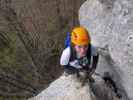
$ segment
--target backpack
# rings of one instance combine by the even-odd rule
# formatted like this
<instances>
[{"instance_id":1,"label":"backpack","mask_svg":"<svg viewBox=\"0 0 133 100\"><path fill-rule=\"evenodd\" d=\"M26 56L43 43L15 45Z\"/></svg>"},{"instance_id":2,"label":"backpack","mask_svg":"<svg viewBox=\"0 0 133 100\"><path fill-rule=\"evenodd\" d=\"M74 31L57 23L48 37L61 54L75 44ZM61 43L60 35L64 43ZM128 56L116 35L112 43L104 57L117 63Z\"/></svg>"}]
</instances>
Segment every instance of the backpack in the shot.
<instances>
[{"instance_id":1,"label":"backpack","mask_svg":"<svg viewBox=\"0 0 133 100\"><path fill-rule=\"evenodd\" d=\"M70 46L71 46L71 36L69 32L67 32L65 42L65 48L66 48Z\"/></svg>"}]
</instances>

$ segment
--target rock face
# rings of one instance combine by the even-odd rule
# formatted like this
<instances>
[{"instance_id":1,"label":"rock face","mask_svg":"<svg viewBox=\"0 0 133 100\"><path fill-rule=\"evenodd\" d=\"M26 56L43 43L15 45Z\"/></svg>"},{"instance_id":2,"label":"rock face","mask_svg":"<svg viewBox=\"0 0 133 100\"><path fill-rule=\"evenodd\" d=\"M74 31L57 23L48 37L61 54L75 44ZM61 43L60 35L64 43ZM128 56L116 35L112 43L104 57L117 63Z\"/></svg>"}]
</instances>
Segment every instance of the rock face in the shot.
<instances>
[{"instance_id":1,"label":"rock face","mask_svg":"<svg viewBox=\"0 0 133 100\"><path fill-rule=\"evenodd\" d=\"M94 81L96 82L92 83L88 81L83 85L83 81L78 79L80 78L75 75L71 75L67 76L63 75L62 76L58 78L58 79L51 83L49 87L48 88L44 90L36 96L32 98L28 99L29 100L127 100L123 98L119 98L117 94L114 91L112 86L112 90L111 88L111 84L106 84L106 83L101 77L94 75L93 74L93 78L96 80Z\"/></svg>"},{"instance_id":2,"label":"rock face","mask_svg":"<svg viewBox=\"0 0 133 100\"><path fill-rule=\"evenodd\" d=\"M76 82L78 81L74 78L76 77L72 75L65 77L67 76L62 75L64 76L62 76L51 84L50 85L49 87L40 93L40 94L33 98L29 99L30 100L92 100L91 97L89 86L90 85L86 85L82 87L80 82Z\"/></svg>"},{"instance_id":3,"label":"rock face","mask_svg":"<svg viewBox=\"0 0 133 100\"><path fill-rule=\"evenodd\" d=\"M123 91L125 91L125 95L126 99L123 100L128 100L128 99L132 100L133 98L133 94L132 96L133 90L133 78L132 80L133 74L133 28L133 18L132 20L133 12L133 1L131 0L87 0L81 7L79 12L79 16L80 24L86 27L90 31L94 44L100 47L101 48L108 49L108 51L107 51L110 56L112 60L112 63L108 66L106 66L106 68L108 67L114 78L114 79ZM100 69L103 70L105 69Z\"/></svg>"}]
</instances>

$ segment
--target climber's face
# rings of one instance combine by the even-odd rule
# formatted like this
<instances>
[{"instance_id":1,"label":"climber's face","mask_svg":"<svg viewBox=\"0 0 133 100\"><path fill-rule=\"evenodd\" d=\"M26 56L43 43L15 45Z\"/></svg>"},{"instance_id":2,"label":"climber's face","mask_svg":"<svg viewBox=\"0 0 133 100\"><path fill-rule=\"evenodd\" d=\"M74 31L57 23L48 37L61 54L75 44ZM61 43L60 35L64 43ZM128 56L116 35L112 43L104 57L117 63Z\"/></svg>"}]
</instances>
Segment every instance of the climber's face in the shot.
<instances>
[{"instance_id":1,"label":"climber's face","mask_svg":"<svg viewBox=\"0 0 133 100\"><path fill-rule=\"evenodd\" d=\"M77 54L81 57L82 57L86 56L88 47L88 45L75 45L74 47L76 51Z\"/></svg>"}]
</instances>

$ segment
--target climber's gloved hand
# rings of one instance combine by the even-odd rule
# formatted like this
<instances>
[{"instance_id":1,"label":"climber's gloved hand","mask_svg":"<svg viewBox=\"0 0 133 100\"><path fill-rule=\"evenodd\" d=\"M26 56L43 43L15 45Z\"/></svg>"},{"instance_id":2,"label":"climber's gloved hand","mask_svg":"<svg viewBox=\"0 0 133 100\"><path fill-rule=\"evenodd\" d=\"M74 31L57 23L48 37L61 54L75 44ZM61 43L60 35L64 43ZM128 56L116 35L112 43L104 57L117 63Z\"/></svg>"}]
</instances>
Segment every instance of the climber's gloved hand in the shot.
<instances>
[{"instance_id":1,"label":"climber's gloved hand","mask_svg":"<svg viewBox=\"0 0 133 100\"><path fill-rule=\"evenodd\" d=\"M94 83L95 81L93 77L92 78L92 74L96 71L94 69L93 71L91 70L87 71L86 72L87 75L86 78L89 79L89 82Z\"/></svg>"},{"instance_id":2,"label":"climber's gloved hand","mask_svg":"<svg viewBox=\"0 0 133 100\"><path fill-rule=\"evenodd\" d=\"M82 69L82 68L81 64L80 66L78 60L73 60L75 61L72 61L68 64L71 66L77 69Z\"/></svg>"}]
</instances>

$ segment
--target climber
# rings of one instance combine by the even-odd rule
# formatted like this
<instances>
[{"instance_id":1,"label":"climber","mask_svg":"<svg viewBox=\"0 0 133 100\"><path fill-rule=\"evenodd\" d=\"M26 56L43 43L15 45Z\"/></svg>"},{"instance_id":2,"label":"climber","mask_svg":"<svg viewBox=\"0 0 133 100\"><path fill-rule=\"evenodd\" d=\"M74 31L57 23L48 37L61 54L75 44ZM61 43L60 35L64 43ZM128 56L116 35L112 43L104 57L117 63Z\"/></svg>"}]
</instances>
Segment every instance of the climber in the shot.
<instances>
[{"instance_id":1,"label":"climber","mask_svg":"<svg viewBox=\"0 0 133 100\"><path fill-rule=\"evenodd\" d=\"M76 27L75 27L70 34L70 39L71 45L67 46L63 51L60 59L60 65L64 66L64 72L68 74L68 75L70 74L79 73L81 71L86 71L89 76L90 76L94 73L97 66L98 60L98 55L97 48L91 43L91 39L90 38L89 33L84 27L80 26Z\"/></svg>"}]
</instances>

